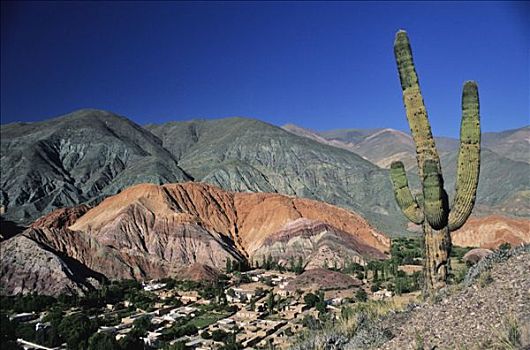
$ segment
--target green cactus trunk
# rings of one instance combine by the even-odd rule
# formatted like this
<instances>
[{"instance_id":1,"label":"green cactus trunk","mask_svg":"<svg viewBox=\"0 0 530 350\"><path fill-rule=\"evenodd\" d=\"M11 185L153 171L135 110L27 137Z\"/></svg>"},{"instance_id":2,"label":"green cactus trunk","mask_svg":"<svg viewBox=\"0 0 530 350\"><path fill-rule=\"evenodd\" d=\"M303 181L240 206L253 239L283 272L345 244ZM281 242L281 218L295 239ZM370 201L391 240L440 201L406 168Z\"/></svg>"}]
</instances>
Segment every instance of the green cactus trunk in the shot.
<instances>
[{"instance_id":1,"label":"green cactus trunk","mask_svg":"<svg viewBox=\"0 0 530 350\"><path fill-rule=\"evenodd\" d=\"M479 176L480 160L480 133L478 89L475 82L466 82L463 89L462 102L462 115L460 148L459 152L455 199L450 207L444 185L440 162L432 133L413 61L411 47L405 31L399 31L396 35L394 50L400 78L407 118L416 147L419 177L422 184L422 194L414 197L409 187L405 170L402 162L393 162L390 173L397 203L406 217L415 224L422 224L424 233L424 294L428 295L445 286L450 272L451 232L461 227L470 215L475 202Z\"/></svg>"}]
</instances>

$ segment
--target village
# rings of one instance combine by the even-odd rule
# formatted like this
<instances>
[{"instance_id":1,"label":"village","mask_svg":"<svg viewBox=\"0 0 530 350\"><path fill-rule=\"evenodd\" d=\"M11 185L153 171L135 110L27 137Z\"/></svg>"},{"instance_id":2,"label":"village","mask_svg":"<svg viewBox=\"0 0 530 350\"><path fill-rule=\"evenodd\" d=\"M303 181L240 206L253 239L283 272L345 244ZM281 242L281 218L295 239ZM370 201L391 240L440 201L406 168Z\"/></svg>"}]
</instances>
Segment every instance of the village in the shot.
<instances>
[{"instance_id":1,"label":"village","mask_svg":"<svg viewBox=\"0 0 530 350\"><path fill-rule=\"evenodd\" d=\"M259 349L263 348L286 349L296 337L303 337L303 332L319 321L338 321L345 306L368 300L382 300L392 298L394 293L384 288L371 289L374 272L365 273L364 279L358 279L343 273L317 267L302 274L286 271L258 269L242 272L237 271L226 275L224 283L210 288L208 293L203 292L204 284L157 281L141 283L141 294L149 297L151 302L135 305L134 301L126 300L107 304L91 317L106 321L96 331L111 336L117 341L142 329L140 338L146 348L220 349L232 344L242 349ZM10 320L33 324L36 331L49 326L45 311L41 313L24 313L11 316ZM56 347L48 347L20 338L17 343L26 349L66 349L66 343ZM305 283L312 280L325 282L324 289L320 283ZM66 315L79 312L76 308L71 308Z\"/></svg>"},{"instance_id":2,"label":"village","mask_svg":"<svg viewBox=\"0 0 530 350\"><path fill-rule=\"evenodd\" d=\"M393 259L364 263L348 262L337 268L336 264L326 262L320 267L304 270L301 263L292 263L290 268L268 260L253 268L244 268L228 265L223 274L204 265L195 264L195 278L177 280L170 278L140 282L129 280L113 282L83 298L68 302L57 301L38 310L30 303L24 310L30 312L14 313L15 308L8 309L19 299L3 299L2 311L9 310L9 320L26 331L18 332L17 343L25 349L64 349L72 347L61 337L51 340L37 334L55 333L67 319L75 320L76 315L89 318L92 329L84 340L88 344L88 337L97 335L116 344L137 342L137 347L123 346L115 348L175 349L285 349L314 329L339 322L347 310L366 302L391 301L401 300L407 304L419 296L421 265L417 242L407 238L394 240ZM57 313L57 305L62 309Z\"/></svg>"}]
</instances>

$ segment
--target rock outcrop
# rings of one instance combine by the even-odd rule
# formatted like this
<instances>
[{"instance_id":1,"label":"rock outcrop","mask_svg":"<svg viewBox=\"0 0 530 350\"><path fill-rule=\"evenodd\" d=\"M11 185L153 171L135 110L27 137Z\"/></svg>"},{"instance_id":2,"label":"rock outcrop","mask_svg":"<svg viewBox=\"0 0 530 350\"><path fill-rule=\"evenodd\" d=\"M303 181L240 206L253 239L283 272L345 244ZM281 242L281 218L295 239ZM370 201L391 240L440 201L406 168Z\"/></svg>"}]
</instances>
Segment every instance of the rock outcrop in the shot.
<instances>
[{"instance_id":1,"label":"rock outcrop","mask_svg":"<svg viewBox=\"0 0 530 350\"><path fill-rule=\"evenodd\" d=\"M530 220L522 218L515 218L498 215L492 215L484 217L471 217L468 221L462 228L452 233L452 241L454 245L465 247L476 247L493 249L497 248L504 243L508 243L513 246L530 243Z\"/></svg>"},{"instance_id":2,"label":"rock outcrop","mask_svg":"<svg viewBox=\"0 0 530 350\"><path fill-rule=\"evenodd\" d=\"M474 248L476 249L472 249L468 252L462 257L462 260L467 263L473 265L475 264L487 256L492 253L492 251L488 249L480 248Z\"/></svg>"},{"instance_id":3,"label":"rock outcrop","mask_svg":"<svg viewBox=\"0 0 530 350\"><path fill-rule=\"evenodd\" d=\"M239 193L227 192L211 185L198 183L182 183L161 185L147 184L136 185L106 199L91 209L85 206L62 209L58 209L36 221L23 233L2 243L2 249L20 237L48 250L58 257L67 257L70 261L111 279L133 278L140 280L180 275L183 269L198 263L217 269L224 269L227 259L243 261L250 261L260 254L288 247L296 235L306 244L304 262L309 265L322 266L323 259L335 259L334 249L340 245L336 255L343 260L348 253L360 262L372 259L384 259L391 243L389 238L375 230L361 217L355 213L320 202L268 193ZM2 278L7 281L14 278L10 267L13 261L2 258ZM24 269L30 269L23 261L31 261L31 249L22 249L16 254ZM55 294L59 292L42 284L33 283L34 289L42 293ZM199 270L205 272L204 268L188 271L190 276L200 275ZM15 289L6 288L8 293L14 293Z\"/></svg>"}]
</instances>

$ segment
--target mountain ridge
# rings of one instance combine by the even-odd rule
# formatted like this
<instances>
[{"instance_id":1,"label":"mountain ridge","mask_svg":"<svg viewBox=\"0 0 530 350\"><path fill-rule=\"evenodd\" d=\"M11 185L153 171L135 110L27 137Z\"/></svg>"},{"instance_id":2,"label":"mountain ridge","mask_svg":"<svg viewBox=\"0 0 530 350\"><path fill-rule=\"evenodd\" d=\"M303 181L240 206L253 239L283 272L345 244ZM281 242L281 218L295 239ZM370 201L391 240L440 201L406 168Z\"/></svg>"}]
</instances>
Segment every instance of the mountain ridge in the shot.
<instances>
[{"instance_id":1,"label":"mountain ridge","mask_svg":"<svg viewBox=\"0 0 530 350\"><path fill-rule=\"evenodd\" d=\"M278 127L255 119L239 117L210 120L205 119L140 126L124 117L100 110L84 109L43 122L25 123L12 123L2 127L2 164L8 171L2 171L0 201L5 211L3 219L25 224L56 208L84 203L95 204L131 185L147 182L158 184L193 180L210 183L231 191L274 192L325 201L360 213L378 228L391 234L406 233L406 224L395 203L387 171L333 141L324 147L321 140L311 140L305 136L295 135ZM485 153L490 169L482 174L495 173L495 178L504 177L514 182L505 188L496 186L496 193L485 200L479 199L476 213L494 213L499 211L507 215L530 216L530 208L525 203L525 187L530 188L523 176L528 166L524 163ZM374 133L380 133L364 143L368 144L389 133L387 128L356 132L364 140ZM410 155L410 170L414 168L415 160L410 147L404 150ZM450 148L454 142L445 140L438 146L443 149ZM510 176L502 176L505 167L514 170ZM392 151L398 149L391 143L383 145ZM495 169L496 162L504 162L500 169ZM404 159L403 154L398 153L395 158ZM507 131L508 137L518 131ZM418 180L412 176L410 180L413 184ZM404 133L398 132L401 139Z\"/></svg>"}]
</instances>

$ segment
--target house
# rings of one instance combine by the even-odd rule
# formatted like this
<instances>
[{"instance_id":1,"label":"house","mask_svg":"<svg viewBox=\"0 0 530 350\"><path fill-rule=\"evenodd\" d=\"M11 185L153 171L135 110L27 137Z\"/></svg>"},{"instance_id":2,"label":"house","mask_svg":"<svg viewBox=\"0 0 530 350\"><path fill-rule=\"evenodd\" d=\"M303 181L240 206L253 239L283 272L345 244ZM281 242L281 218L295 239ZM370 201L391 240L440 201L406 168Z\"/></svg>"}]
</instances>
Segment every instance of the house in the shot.
<instances>
[{"instance_id":1,"label":"house","mask_svg":"<svg viewBox=\"0 0 530 350\"><path fill-rule=\"evenodd\" d=\"M21 313L10 316L9 319L10 321L23 322L24 322L36 319L38 316L39 315L34 312L29 312L25 313Z\"/></svg>"},{"instance_id":2,"label":"house","mask_svg":"<svg viewBox=\"0 0 530 350\"><path fill-rule=\"evenodd\" d=\"M277 294L283 297L286 297L290 295L290 292L288 290L284 289L280 286L280 288L281 289L277 290Z\"/></svg>"},{"instance_id":3,"label":"house","mask_svg":"<svg viewBox=\"0 0 530 350\"><path fill-rule=\"evenodd\" d=\"M118 326L101 326L98 330L98 332L103 333L107 333L112 334L116 333L119 329Z\"/></svg>"},{"instance_id":4,"label":"house","mask_svg":"<svg viewBox=\"0 0 530 350\"><path fill-rule=\"evenodd\" d=\"M143 338L144 344L145 344L151 347L155 347L159 343L159 339L162 334L163 333L153 332L148 332L147 336Z\"/></svg>"},{"instance_id":5,"label":"house","mask_svg":"<svg viewBox=\"0 0 530 350\"><path fill-rule=\"evenodd\" d=\"M393 295L393 293L392 292L387 290L388 289L382 289L373 293L373 299L376 300L384 300L392 297Z\"/></svg>"},{"instance_id":6,"label":"house","mask_svg":"<svg viewBox=\"0 0 530 350\"><path fill-rule=\"evenodd\" d=\"M193 338L195 339L190 339L189 341L185 343L186 347L195 348L202 346L205 341L205 339L199 338Z\"/></svg>"},{"instance_id":7,"label":"house","mask_svg":"<svg viewBox=\"0 0 530 350\"><path fill-rule=\"evenodd\" d=\"M142 283L144 291L154 291L159 290L165 287L166 285L166 283L150 283L146 284Z\"/></svg>"},{"instance_id":8,"label":"house","mask_svg":"<svg viewBox=\"0 0 530 350\"><path fill-rule=\"evenodd\" d=\"M125 317L122 318L121 321L122 324L131 324L138 318L146 314L144 313L139 313Z\"/></svg>"},{"instance_id":9,"label":"house","mask_svg":"<svg viewBox=\"0 0 530 350\"><path fill-rule=\"evenodd\" d=\"M337 306L342 304L343 302L343 298L341 297L338 297L331 299L331 305Z\"/></svg>"},{"instance_id":10,"label":"house","mask_svg":"<svg viewBox=\"0 0 530 350\"><path fill-rule=\"evenodd\" d=\"M184 307L179 308L179 313L181 313L188 316L194 316L194 314L193 313L197 311L197 308L195 307L186 306Z\"/></svg>"},{"instance_id":11,"label":"house","mask_svg":"<svg viewBox=\"0 0 530 350\"><path fill-rule=\"evenodd\" d=\"M232 288L229 289L225 291L226 297L228 302L233 303L249 303L256 294L256 290L254 289Z\"/></svg>"},{"instance_id":12,"label":"house","mask_svg":"<svg viewBox=\"0 0 530 350\"><path fill-rule=\"evenodd\" d=\"M260 318L265 314L262 312L250 310L242 309L238 311L234 316L239 319L250 320L255 320Z\"/></svg>"},{"instance_id":13,"label":"house","mask_svg":"<svg viewBox=\"0 0 530 350\"><path fill-rule=\"evenodd\" d=\"M181 293L181 297L180 299L183 303L187 304L188 303L197 302L199 299L199 295L197 291L187 291L189 292L185 292Z\"/></svg>"},{"instance_id":14,"label":"house","mask_svg":"<svg viewBox=\"0 0 530 350\"><path fill-rule=\"evenodd\" d=\"M218 321L217 322L218 327L226 331L230 331L236 324L234 319L230 318L226 318Z\"/></svg>"},{"instance_id":15,"label":"house","mask_svg":"<svg viewBox=\"0 0 530 350\"><path fill-rule=\"evenodd\" d=\"M173 306L162 306L153 312L155 315L160 316L167 314L173 309Z\"/></svg>"},{"instance_id":16,"label":"house","mask_svg":"<svg viewBox=\"0 0 530 350\"><path fill-rule=\"evenodd\" d=\"M35 325L35 331L37 331L48 328L50 326L50 322L42 323L41 322L37 322Z\"/></svg>"}]
</instances>

